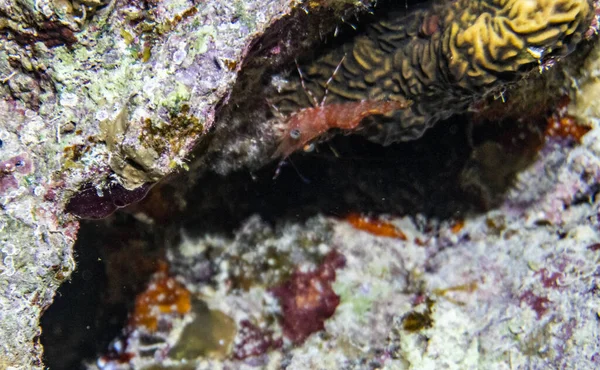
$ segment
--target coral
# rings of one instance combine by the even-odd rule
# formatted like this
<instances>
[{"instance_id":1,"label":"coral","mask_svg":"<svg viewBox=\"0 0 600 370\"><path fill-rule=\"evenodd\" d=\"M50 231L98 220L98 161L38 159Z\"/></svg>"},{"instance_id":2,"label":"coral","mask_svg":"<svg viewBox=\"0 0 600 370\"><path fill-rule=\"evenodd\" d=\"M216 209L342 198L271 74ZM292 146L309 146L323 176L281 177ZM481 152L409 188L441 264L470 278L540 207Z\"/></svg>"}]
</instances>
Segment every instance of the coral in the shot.
<instances>
[{"instance_id":1,"label":"coral","mask_svg":"<svg viewBox=\"0 0 600 370\"><path fill-rule=\"evenodd\" d=\"M58 20L50 18L58 9L54 6L44 9L47 14L41 15L39 10L33 4L23 3L16 3L12 2L8 4L4 2L0 4L0 30L4 31L5 37L12 36L14 40L23 45L32 45L37 42L42 42L48 47L54 47L64 45L72 45L78 41L74 33L81 28L74 22L70 22L67 20ZM69 1L64 1L69 9L71 6ZM58 10L59 14L66 14Z\"/></svg>"},{"instance_id":2,"label":"coral","mask_svg":"<svg viewBox=\"0 0 600 370\"><path fill-rule=\"evenodd\" d=\"M21 154L0 163L0 196L10 189L18 188L19 183L15 175L16 174L26 175L33 171L33 164L26 154Z\"/></svg>"},{"instance_id":3,"label":"coral","mask_svg":"<svg viewBox=\"0 0 600 370\"><path fill-rule=\"evenodd\" d=\"M367 31L310 64L301 67L304 81L292 81L278 90L283 90L282 96L275 96L272 101L282 113L298 112L302 116L302 108L311 105L311 96L326 97L329 104L351 101L380 101L406 99L414 102L410 108L396 111L392 119L379 120L375 130L366 130L364 134L383 144L417 138L437 121L467 110L472 105L488 95L499 94L528 75L537 72L540 65L549 66L572 51L583 38L596 16L590 0L548 0L532 2L527 0L473 2L469 0L435 3L428 10L416 10L409 15L394 12L370 25ZM310 93L303 91L305 85ZM290 118L289 125L295 124ZM357 115L359 122L363 117Z\"/></svg>"},{"instance_id":4,"label":"coral","mask_svg":"<svg viewBox=\"0 0 600 370\"><path fill-rule=\"evenodd\" d=\"M110 162L111 169L121 177L124 187L131 190L140 186L147 182L153 182L159 179L161 174L154 169L154 165L158 159L160 154L152 148L143 144L138 146L124 145L126 141L126 136L131 127L128 118L128 111L125 106L114 120L107 119L101 122L100 127L102 138L106 143L108 149L112 154Z\"/></svg>"},{"instance_id":5,"label":"coral","mask_svg":"<svg viewBox=\"0 0 600 370\"><path fill-rule=\"evenodd\" d=\"M461 185L465 191L478 198L483 208L489 208L501 201L505 191L515 180L518 173L535 161L542 151L546 151L555 145L562 147L581 145L585 135L591 130L591 125L582 119L568 113L570 99L568 95L556 96L537 96L531 103L523 104L524 94L534 94L537 89L550 89L565 90L559 85L563 83L561 77L555 77L548 87L540 80L513 96L508 93L508 100L505 104L500 100L485 103L485 107L474 113L470 141L474 148L469 161L462 171ZM531 109L528 104L534 105Z\"/></svg>"},{"instance_id":6,"label":"coral","mask_svg":"<svg viewBox=\"0 0 600 370\"><path fill-rule=\"evenodd\" d=\"M581 144L582 137L591 130L591 127L586 125L580 124L574 116L568 114L568 106L571 100L566 96L558 102L558 103L554 112L547 120L547 126L545 132L545 136L548 137L570 138Z\"/></svg>"},{"instance_id":7,"label":"coral","mask_svg":"<svg viewBox=\"0 0 600 370\"><path fill-rule=\"evenodd\" d=\"M11 159L26 154L32 172L20 172L29 166L6 167L0 177L4 190L1 195L0 224L2 243L9 237L16 248L6 248L0 259L0 368L43 368L38 319L52 301L59 285L68 279L74 268L73 244L80 224L73 215L65 212L65 206L87 217L102 217L145 193L147 185L185 165L184 159L214 123L218 105L226 101L250 47L268 26L290 13L297 2L282 1L241 1L246 18L243 22L235 17L239 9L219 1L204 1L200 4L190 1L138 2L58 0L26 1L0 0L0 163L13 164ZM140 143L147 118L173 141L159 154L148 143ZM113 137L105 137L99 126L106 120L124 131L113 130ZM189 114L179 117L168 133L172 113L180 111L184 103L190 107Z\"/></svg>"},{"instance_id":8,"label":"coral","mask_svg":"<svg viewBox=\"0 0 600 370\"><path fill-rule=\"evenodd\" d=\"M546 297L539 296L530 291L526 291L518 298L523 302L531 307L535 311L538 320L548 312L549 308L550 300Z\"/></svg>"},{"instance_id":9,"label":"coral","mask_svg":"<svg viewBox=\"0 0 600 370\"><path fill-rule=\"evenodd\" d=\"M250 364L290 368L360 366L467 367L475 363L491 368L509 360L517 366L589 366L595 352L595 274L597 253L584 247L597 243L595 195L598 187L597 130L580 137L581 146L573 148L572 140L548 140L531 166L519 166L517 186L507 193L507 201L498 205L497 228L487 227L491 214L454 214L463 205L451 202L447 189L455 190L451 170L471 153L469 145L396 151L387 158L394 170L376 172L367 161L328 158L329 168L345 166L346 172L327 178L338 187L328 187L328 208L307 201L299 217L310 216L310 225L300 222L287 201L270 205L269 222L247 223L230 240L213 228L221 214L238 213L226 226L235 225L256 211L247 204L267 203L262 199L228 193L221 180L212 183L197 175L212 167L223 173L252 164L256 169L269 161L277 138L266 94L250 94L241 84L232 95L234 81L255 64L264 72L245 80L258 89L272 90L261 77L286 68L296 56L308 62L299 68L306 73L307 90L324 104L315 107L297 81L289 104L273 101L287 118L296 112L305 128L310 117L340 128L341 113L351 113L349 124L365 121L363 134L385 143L421 134L433 121L474 106L477 100L500 95L520 79L541 74L543 80L572 48L595 31L595 13L586 1L447 1L394 14L360 30L342 65L329 84L328 98L324 100L326 84L344 54L336 51L313 64L302 54L320 42L320 34L331 41L335 26L351 29L349 16L367 1L330 0L301 3L294 1L180 1L118 2L63 0L22 1L0 0L0 163L26 153L33 166L28 174L10 166L0 177L5 186L0 213L1 274L0 285L0 367L43 368L37 321L75 265L72 246L80 224L64 208L79 206L82 214L98 218L144 195L146 187L181 168L195 171L188 176L202 186L203 202L214 211L194 219L194 206L184 210L189 198L173 197L180 209L172 216L158 210L152 236L177 264L176 278L192 294L200 294L207 305L170 307L158 318L154 332L141 325L111 345L118 362L91 366L147 368L240 367ZM346 221L315 216L315 212L336 210L338 217L356 209L376 216L391 207L416 219L390 219L407 236L406 241L356 230ZM477 280L477 291L449 291L440 297L430 315L432 325L408 334L399 320L414 309L415 295L429 296L437 290ZM194 316L228 327L228 334L170 353L180 335L194 340ZM586 116L596 111L594 77L591 72L571 105L579 108L573 115L594 127L595 121ZM394 94L414 104L398 111L400 126L384 114L365 114L361 101L388 103ZM245 359L236 359L231 351L232 326L251 321L268 338L257 339L253 332L238 339L260 350L242 349ZM538 321L536 311L519 299L527 291L551 301ZM346 257L345 269L318 267L317 262L333 249ZM439 208L468 220L458 234L452 230L452 222L431 215ZM313 195L296 178L289 202L303 203ZM126 218L153 221L139 213L123 214L86 227L113 225ZM299 346L276 346L282 330ZM498 151L487 145L476 153L479 160ZM395 321L402 336L386 342ZM419 176L404 176L406 165L420 169ZM220 197L247 201L217 206ZM422 184L429 174L437 175L435 187ZM228 120L227 110L236 110L244 118ZM269 38L259 39L268 26L276 24ZM219 166L212 153L220 153L227 166ZM279 303L269 291L269 287L280 288ZM237 177L251 188L247 171ZM181 189L191 185L177 177L174 182ZM307 329L298 328L298 319L307 317ZM543 356L535 355L545 342L550 344ZM193 147L198 162L186 162ZM335 115L335 121L318 117L322 113ZM125 258L117 268L126 268L132 260ZM178 248L187 238L200 241ZM314 283L328 288L317 295ZM352 207L337 207L339 198ZM559 88L540 92L562 94ZM307 333L325 328L321 336Z\"/></svg>"},{"instance_id":10,"label":"coral","mask_svg":"<svg viewBox=\"0 0 600 370\"><path fill-rule=\"evenodd\" d=\"M22 44L32 44L36 42L43 42L48 47L55 47L65 45L70 46L78 41L73 31L70 29L57 23L51 22L45 22L40 24L38 29L31 33L22 31L18 32L12 31L15 32L15 40Z\"/></svg>"},{"instance_id":11,"label":"coral","mask_svg":"<svg viewBox=\"0 0 600 370\"><path fill-rule=\"evenodd\" d=\"M205 357L223 359L229 355L232 351L232 346L237 329L234 320L222 312L217 310L210 310L204 302L194 302L192 306L192 311L195 316L192 322L186 325L177 343L169 350L168 357L177 360L191 361L198 358Z\"/></svg>"},{"instance_id":12,"label":"coral","mask_svg":"<svg viewBox=\"0 0 600 370\"><path fill-rule=\"evenodd\" d=\"M189 115L190 109L189 105L183 104L178 112L171 112L169 118L169 122L158 125L153 123L149 118L144 121L145 125L139 141L150 144L158 154L167 150L172 153L178 153L182 148L182 142L177 138L181 137L196 136L203 132L203 127L198 118Z\"/></svg>"},{"instance_id":13,"label":"coral","mask_svg":"<svg viewBox=\"0 0 600 370\"><path fill-rule=\"evenodd\" d=\"M202 230L215 214L215 198L194 199L174 228L184 230L174 245L168 246L168 257L177 267L171 271L195 293L201 294L210 310L217 310L233 320L238 330L229 353L224 356L221 347L214 347L214 331L204 334L199 323L188 324L198 329L181 328L192 315L162 326L161 336L135 342L135 336L130 337L125 352L128 366L139 369L144 366L204 368L285 367L295 369L316 367L337 368L345 364L350 368L436 368L506 367L511 362L524 367L558 367L573 361L582 369L593 369L598 345L596 340L597 270L598 253L593 246L600 240L597 225L598 203L584 202L560 209L561 227L535 222L538 213L512 208L510 201L489 212L474 212L440 220L424 215L384 218L388 223L402 229L407 238L403 240L357 229L344 218L314 217L304 224L295 219L270 225L253 216L234 229L231 236ZM540 150L538 162L545 156L573 155L574 163L584 162L590 137L584 135L581 145L568 152L556 148L562 141L550 143L555 151ZM293 345L278 342L282 336L293 342L286 329L301 327L299 317L307 329L321 327L325 330ZM300 305L325 308L326 297L336 305L334 314L316 325L309 310L293 314ZM335 269L335 281L320 283L317 277L332 254L344 257L344 268ZM283 290L286 298L272 294L272 271L281 268L281 260L295 264L294 272L274 287ZM536 175L537 187L548 174L536 164L522 171ZM234 271L242 270L251 283L241 289L236 286ZM537 193L536 203L553 203L543 192ZM239 213L241 200L229 199L235 213ZM559 161L558 173L570 167L569 161ZM270 192L282 192L271 180L266 188ZM569 170L567 180L580 177L581 172ZM297 319L294 326L284 320L286 313ZM588 169L598 164L597 157L589 157ZM569 347L580 340L591 345L577 348ZM205 180L193 192L209 185ZM577 196L574 190L560 197ZM193 331L202 336L206 341L193 337ZM240 187L253 194L245 182ZM300 187L296 178L292 189ZM210 316L204 307L202 317ZM287 199L289 192L283 192L282 199ZM170 344L182 351L171 351ZM317 295L314 286L323 288Z\"/></svg>"},{"instance_id":14,"label":"coral","mask_svg":"<svg viewBox=\"0 0 600 370\"><path fill-rule=\"evenodd\" d=\"M425 298L424 312L413 311L408 313L402 317L402 326L404 330L411 332L415 332L424 329L433 327L433 321L431 317L432 315L434 303L431 299Z\"/></svg>"},{"instance_id":15,"label":"coral","mask_svg":"<svg viewBox=\"0 0 600 370\"><path fill-rule=\"evenodd\" d=\"M150 330L147 325L134 325L141 297L148 297L148 290L156 291L159 283L166 275L160 271L148 280L146 289L137 295L137 302L126 326L108 348L100 351L105 354L98 359L97 366L103 368L126 366L136 367L153 364L164 367L197 365L209 361L211 367L221 363L229 363L234 369L244 364L260 365L269 362L269 354L284 348L281 330L275 316L277 304L268 289L282 280L289 279L289 274L275 274L277 270L288 270L287 264L303 265L307 263L315 266L314 260L322 262L326 266L314 268L331 278L332 269L340 263L338 254L324 250L323 243L327 234L323 235L326 225L322 220L316 221L306 229L295 227L272 232L261 219L254 218L246 221L235 241L215 236L203 236L199 239L188 239L179 246L177 252L171 250L166 254L169 261L169 274L167 279L174 282L184 282L186 287L194 287L189 292L192 307L184 314L175 313L176 305L170 306L171 311L162 314L156 306L154 296L149 303L156 315L151 317L152 324L156 323L156 330ZM111 239L106 244L115 251L108 258L107 269L114 270L115 266L124 271L110 271L110 277L121 276L120 282L115 282L109 290L115 295L126 296L129 289L123 286L138 282L145 268L137 259L148 259L149 251L135 238L127 244L131 246L125 250ZM235 284L236 274L241 269L253 283L241 290ZM142 323L147 321L148 311L142 309ZM131 230L122 230L128 236L132 236ZM118 240L124 238L120 234L113 237ZM205 262L210 262L213 266L207 267ZM131 265L135 272L126 268Z\"/></svg>"},{"instance_id":16,"label":"coral","mask_svg":"<svg viewBox=\"0 0 600 370\"><path fill-rule=\"evenodd\" d=\"M464 228L465 224L465 220L463 219L459 219L452 225L451 230L454 234L458 234Z\"/></svg>"}]
</instances>

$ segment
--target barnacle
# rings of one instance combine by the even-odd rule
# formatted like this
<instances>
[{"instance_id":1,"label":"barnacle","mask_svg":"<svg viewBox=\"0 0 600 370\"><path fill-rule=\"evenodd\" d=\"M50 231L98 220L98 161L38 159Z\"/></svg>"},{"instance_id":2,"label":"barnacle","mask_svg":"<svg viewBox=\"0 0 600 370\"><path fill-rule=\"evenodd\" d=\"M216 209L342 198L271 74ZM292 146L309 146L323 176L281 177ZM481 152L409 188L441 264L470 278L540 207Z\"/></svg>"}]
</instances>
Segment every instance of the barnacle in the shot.
<instances>
[{"instance_id":1,"label":"barnacle","mask_svg":"<svg viewBox=\"0 0 600 370\"><path fill-rule=\"evenodd\" d=\"M421 9L410 12L391 12L368 26L367 30L352 40L321 56L312 63L302 67L304 87L297 81L291 81L278 98L272 100L281 112L290 114L312 104L303 87L315 97L322 98L326 95L329 103L353 101L390 101L408 100L414 102L410 108L395 111L392 117L385 117L377 122L378 131L368 133L371 139L385 144L419 137L437 121L467 109L474 102L490 94L497 93L542 67L550 65L557 59L568 54L587 35L595 13L590 0L455 0L435 3L427 9Z\"/></svg>"}]
</instances>

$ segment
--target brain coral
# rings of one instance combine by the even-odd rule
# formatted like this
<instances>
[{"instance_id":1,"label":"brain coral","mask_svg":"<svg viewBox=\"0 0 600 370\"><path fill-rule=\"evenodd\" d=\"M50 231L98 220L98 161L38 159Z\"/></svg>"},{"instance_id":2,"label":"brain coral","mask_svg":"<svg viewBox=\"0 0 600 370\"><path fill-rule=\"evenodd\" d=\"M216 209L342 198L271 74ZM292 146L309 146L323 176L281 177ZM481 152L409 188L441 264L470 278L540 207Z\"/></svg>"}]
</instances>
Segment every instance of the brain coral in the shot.
<instances>
[{"instance_id":1,"label":"brain coral","mask_svg":"<svg viewBox=\"0 0 600 370\"><path fill-rule=\"evenodd\" d=\"M310 106L313 95L321 101L327 91L326 103L370 100L381 101L412 101L410 108L399 110L375 131L366 133L371 139L385 144L419 137L437 121L467 109L474 102L491 93L498 93L531 72L537 73L572 51L590 29L596 12L590 0L456 0L437 2L425 9L421 7L408 13L404 10L391 12L369 25L365 31L352 40L319 57L312 63L301 67L305 86L298 80L292 80L273 101L282 113L291 114L303 107Z\"/></svg>"}]
</instances>

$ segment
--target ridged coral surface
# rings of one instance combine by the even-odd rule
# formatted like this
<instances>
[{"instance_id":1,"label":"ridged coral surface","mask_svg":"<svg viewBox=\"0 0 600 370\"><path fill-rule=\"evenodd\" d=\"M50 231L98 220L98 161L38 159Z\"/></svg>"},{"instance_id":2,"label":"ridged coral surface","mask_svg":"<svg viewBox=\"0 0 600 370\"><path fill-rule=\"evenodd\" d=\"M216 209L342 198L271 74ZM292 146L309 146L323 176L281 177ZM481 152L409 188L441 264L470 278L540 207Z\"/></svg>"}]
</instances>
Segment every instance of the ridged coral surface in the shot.
<instances>
[{"instance_id":1,"label":"ridged coral surface","mask_svg":"<svg viewBox=\"0 0 600 370\"><path fill-rule=\"evenodd\" d=\"M283 96L275 99L280 111L287 112L312 104L310 97L314 95L319 102L327 93L327 103L338 101L381 100L403 101L408 98L416 103L411 108L397 111L393 119L370 137L385 144L420 137L426 129L439 120L464 110L475 101L490 93L500 93L512 83L518 81L531 72L536 73L550 67L556 60L572 51L589 29L594 12L588 0L493 0L481 1L459 0L439 2L427 9L409 12L399 11L388 13L386 17L371 24L365 33L322 56L313 63L302 67L307 93L298 81L292 81Z\"/></svg>"}]
</instances>

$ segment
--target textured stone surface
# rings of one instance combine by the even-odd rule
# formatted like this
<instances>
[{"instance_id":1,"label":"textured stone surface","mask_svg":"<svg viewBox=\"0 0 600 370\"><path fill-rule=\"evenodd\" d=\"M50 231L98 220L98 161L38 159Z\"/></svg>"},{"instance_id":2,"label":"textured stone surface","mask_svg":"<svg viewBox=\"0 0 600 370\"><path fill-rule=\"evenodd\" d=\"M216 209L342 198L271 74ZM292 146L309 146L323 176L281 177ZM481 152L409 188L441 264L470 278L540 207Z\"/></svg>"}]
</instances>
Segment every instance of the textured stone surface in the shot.
<instances>
[{"instance_id":1,"label":"textured stone surface","mask_svg":"<svg viewBox=\"0 0 600 370\"><path fill-rule=\"evenodd\" d=\"M364 165L347 184L338 182L348 198L331 193L337 189L317 174L336 174L335 170L310 170L324 159L301 160L297 165L312 181L306 185L293 174L287 178L289 185L271 184L261 191L220 179L228 197L208 200L211 194L199 195L202 184L188 198L190 210L183 212L184 222L173 222L177 237L165 248L171 274L213 309L226 314L239 328L232 345L218 358L192 355L177 359L161 356L175 343L187 343L194 338L179 329L188 325L211 325L212 320L197 316L165 320L168 333L152 341L157 345L150 350L137 340L141 335L126 335L121 356L105 356L88 368L141 368L151 363L166 368L184 366L197 369L262 367L267 368L413 369L434 368L539 369L569 367L592 370L598 366L598 271L600 244L597 192L600 183L597 118L590 121L593 127L578 146L574 141L549 136L527 169L519 170L497 206L486 211L464 206L464 196L447 194L446 188L424 188L416 176L420 167L395 163L396 176L414 175L414 187L424 190L402 196L391 194L367 179L377 171ZM397 206L381 196L394 197L395 202L443 203L447 208L461 211L449 216L429 208L426 212L407 211L407 216L381 215L365 217L359 223L350 211L358 204L395 211ZM300 327L290 300L316 309L310 317L304 317L305 329L311 335L299 344L285 317ZM253 212L275 219L273 226L255 213L227 232L218 231L209 217L215 216L215 205L232 211L218 213L218 218L227 220ZM322 274L332 254L344 259L321 283L320 295L313 292L316 277ZM337 304L334 315L325 320L323 331L315 331L313 322L330 309L331 299ZM244 189L259 198L250 209L244 195L235 196L235 190ZM303 281L304 294L281 288L295 285L289 281ZM412 188L399 180L394 184L396 191L407 192ZM290 215L280 206L290 196L304 197L286 206ZM333 159L333 167L344 167L343 159ZM338 214L335 218L319 215L320 210ZM346 172L342 168L335 179L341 180ZM443 179L444 174L430 174L432 179ZM435 138L424 137L435 148ZM321 200L330 196L331 204Z\"/></svg>"},{"instance_id":2,"label":"textured stone surface","mask_svg":"<svg viewBox=\"0 0 600 370\"><path fill-rule=\"evenodd\" d=\"M575 150L572 142L548 142L530 168L519 163L506 170L506 177L518 173L518 182L494 211L475 213L457 233L447 216L472 208L452 199L465 183L475 183L481 193L496 193L485 157L448 143L448 164L434 156L416 155L423 163L440 164L438 176L427 180L401 168L371 173L373 165L347 166L334 177L339 183L316 203L305 202L312 220L306 224L285 218L287 201L301 202L314 194L309 190L289 193L270 215L274 228L254 216L232 236L212 235L208 227L218 214L251 212L245 190L252 177L242 171L238 199L218 181L195 177L208 169L224 174L240 168L258 169L268 163L279 139L273 123L286 123L272 113L270 97L280 80L299 91L293 60L296 53L304 53L356 10L366 10L366 3L351 1L234 1L114 2L44 1L35 3L0 1L0 254L0 367L42 368L38 318L51 302L56 289L75 269L72 247L80 224L64 210L67 203L85 217L100 217L127 205L151 184L181 169L192 168L188 183L178 185L162 210L156 191L149 196L156 202L127 210L143 221L167 224L165 230L154 230L172 244L161 245L175 275L195 297L207 300L180 317L166 317L159 344L149 351L142 335L126 347L112 346L113 353L125 348L132 353L115 361L122 367L152 365L158 358L177 367L216 346L214 341L199 349L181 344L177 355L168 355L195 317L245 328L232 343L222 359L200 359L196 365L207 367L229 361L236 365L269 364L299 368L316 363L362 368L378 364L419 368L431 364L464 367L477 362L499 367L511 361L535 368L573 363L589 369L597 358L593 307L598 307L593 268L597 229L595 191L598 181L597 129L592 130ZM487 92L536 70L539 59L546 68L576 42L593 34L594 16L590 1L452 2L421 15L408 30L426 37L401 40L401 53L410 52L411 65L402 79L407 87L401 91L423 107L439 98L440 118L465 107L463 98L473 101L473 89L484 86ZM334 288L324 299L313 292L294 296L329 302L325 317L329 317L335 297L341 297L335 314L324 322L325 331L311 334L303 346L293 349L281 337L278 302L268 290L287 280L294 271L315 271L328 271L324 280ZM335 201L377 214L387 209L385 198L399 200L392 212L414 216L389 218L409 237L408 241L385 239L354 230L343 221L317 216L324 204L337 213ZM507 65L488 58L496 49L478 49L477 26L517 21L536 7L546 11L543 17L528 17L540 27L511 28L517 52L506 49ZM596 103L589 96L596 90L596 54L588 60L581 80L573 67L565 69L582 87L573 103L575 115L596 125ZM354 56L335 77L331 91L332 101L347 94L351 69L362 63ZM133 269L134 259L145 257L132 247L106 265L111 277ZM424 58L426 50L443 50L444 42L428 43L437 37L457 47L453 59ZM342 254L347 264L334 273L319 265L332 249ZM308 82L319 97L340 58L334 58L320 77L321 86ZM421 317L425 325L407 335L405 317ZM490 13L473 4L512 7L516 13ZM459 175L466 159L484 174ZM471 32L464 21L452 18L481 14ZM413 94L409 87L431 87L432 96ZM475 78L450 82L450 74L458 79L466 69ZM363 57L375 58L384 48L372 48ZM379 97L375 87L366 90L369 99ZM432 60L442 63L439 70L427 68ZM393 181L396 176L407 173L402 185ZM129 231L105 242L118 243ZM197 161L186 162L194 147ZM238 71L246 73L234 88ZM443 213L445 222L435 219L436 211ZM563 86L561 80L540 86ZM209 213L185 207L188 202ZM424 337L432 338L431 347L424 346ZM283 68L295 72L271 75ZM388 189L377 187L382 181L391 184ZM112 356L98 364L114 364ZM273 78L264 88L263 75ZM425 73L411 79L411 70ZM439 135L452 136L451 127ZM501 331L488 330L493 322ZM377 26L395 30L395 24ZM433 153L417 148L412 153ZM367 41L360 38L356 51Z\"/></svg>"},{"instance_id":3,"label":"textured stone surface","mask_svg":"<svg viewBox=\"0 0 600 370\"><path fill-rule=\"evenodd\" d=\"M0 161L3 165L0 188L0 217L2 261L0 265L0 367L41 368L42 349L38 342L40 330L37 323L41 313L50 303L57 287L74 269L72 247L79 226L73 217L64 212L65 202L82 187L99 193L99 209L104 201L103 191L111 192L115 180L129 190L154 181L184 165L183 159L191 148L212 125L216 104L226 98L251 42L276 20L292 10L296 3L287 1L141 2L48 1L34 2L1 1L0 6L0 103ZM85 216L99 215L98 210L81 213Z\"/></svg>"}]
</instances>

